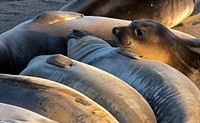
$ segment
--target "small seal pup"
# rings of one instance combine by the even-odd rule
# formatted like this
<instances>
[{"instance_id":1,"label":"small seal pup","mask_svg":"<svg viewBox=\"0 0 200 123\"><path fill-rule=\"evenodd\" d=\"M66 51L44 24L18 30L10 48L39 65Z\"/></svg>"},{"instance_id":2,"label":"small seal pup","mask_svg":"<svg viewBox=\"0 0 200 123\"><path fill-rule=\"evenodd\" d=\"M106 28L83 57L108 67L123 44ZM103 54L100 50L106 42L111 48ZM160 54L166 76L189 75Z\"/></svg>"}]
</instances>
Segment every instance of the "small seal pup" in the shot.
<instances>
[{"instance_id":1,"label":"small seal pup","mask_svg":"<svg viewBox=\"0 0 200 123\"><path fill-rule=\"evenodd\" d=\"M157 122L178 123L183 123L188 121L192 122L196 122L199 118L200 114L200 90L184 75L177 70L173 68L168 65L158 61L145 59L134 59L123 55L119 49L111 47L108 43L99 38L90 35L83 36L79 32L77 36L77 31L73 31L70 35L68 39L68 57L91 65L101 69L110 73L118 77L123 80L134 88L145 98L152 108L156 117Z\"/></svg>"},{"instance_id":2,"label":"small seal pup","mask_svg":"<svg viewBox=\"0 0 200 123\"><path fill-rule=\"evenodd\" d=\"M176 25L191 14L193 12L196 1L192 0L100 0L102 1L96 0L72 0L72 1L62 8L59 10L66 11L70 11L82 13L86 15L110 17L112 18L116 18L128 20L143 19L152 19L160 22L168 27L172 27Z\"/></svg>"},{"instance_id":3,"label":"small seal pup","mask_svg":"<svg viewBox=\"0 0 200 123\"><path fill-rule=\"evenodd\" d=\"M184 39L175 35L167 28L163 25L157 22L150 20L134 20L130 25L121 27L117 27L113 28L113 34L115 38L115 40L120 49L128 54L133 53L137 55L142 56L147 59L155 59L163 62L175 68L184 74L192 80L199 89L200 87L200 39L197 38L193 39Z\"/></svg>"}]
</instances>

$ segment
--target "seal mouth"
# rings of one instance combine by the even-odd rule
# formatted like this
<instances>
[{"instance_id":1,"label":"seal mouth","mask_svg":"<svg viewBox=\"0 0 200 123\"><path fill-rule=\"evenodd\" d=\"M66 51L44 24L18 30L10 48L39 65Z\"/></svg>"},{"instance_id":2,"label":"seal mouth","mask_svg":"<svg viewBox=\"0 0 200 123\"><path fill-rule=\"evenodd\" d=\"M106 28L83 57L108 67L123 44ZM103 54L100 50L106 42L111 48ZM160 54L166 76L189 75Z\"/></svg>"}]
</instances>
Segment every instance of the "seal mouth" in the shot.
<instances>
[{"instance_id":1,"label":"seal mouth","mask_svg":"<svg viewBox=\"0 0 200 123\"><path fill-rule=\"evenodd\" d=\"M112 30L113 37L115 42L116 42L117 46L120 47L121 42L120 41L118 37L118 36L120 32L119 28L118 27L114 27Z\"/></svg>"},{"instance_id":2,"label":"seal mouth","mask_svg":"<svg viewBox=\"0 0 200 123\"><path fill-rule=\"evenodd\" d=\"M122 55L128 57L132 59L139 60L143 58L143 56L139 56L131 52L125 51L120 49L116 49L115 51L114 49L114 52L120 55Z\"/></svg>"}]
</instances>

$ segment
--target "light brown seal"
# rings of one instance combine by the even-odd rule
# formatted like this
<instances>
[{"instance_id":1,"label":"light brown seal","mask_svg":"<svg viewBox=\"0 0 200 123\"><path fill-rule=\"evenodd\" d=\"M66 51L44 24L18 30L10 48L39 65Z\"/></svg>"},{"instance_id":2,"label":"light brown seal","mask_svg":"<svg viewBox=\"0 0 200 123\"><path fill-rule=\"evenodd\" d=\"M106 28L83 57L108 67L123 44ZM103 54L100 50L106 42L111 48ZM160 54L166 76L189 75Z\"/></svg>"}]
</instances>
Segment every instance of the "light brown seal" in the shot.
<instances>
[{"instance_id":1,"label":"light brown seal","mask_svg":"<svg viewBox=\"0 0 200 123\"><path fill-rule=\"evenodd\" d=\"M157 22L150 20L135 20L137 21L133 21L130 25L122 27L117 27L113 28L113 33L116 41L121 50L128 53L134 53L137 55L142 56L147 59L155 59L163 62L168 64L177 69L187 76L188 77L195 83L198 88L200 88L200 39L196 38L197 39L185 39L178 37L175 35L167 28L163 25Z\"/></svg>"}]
</instances>

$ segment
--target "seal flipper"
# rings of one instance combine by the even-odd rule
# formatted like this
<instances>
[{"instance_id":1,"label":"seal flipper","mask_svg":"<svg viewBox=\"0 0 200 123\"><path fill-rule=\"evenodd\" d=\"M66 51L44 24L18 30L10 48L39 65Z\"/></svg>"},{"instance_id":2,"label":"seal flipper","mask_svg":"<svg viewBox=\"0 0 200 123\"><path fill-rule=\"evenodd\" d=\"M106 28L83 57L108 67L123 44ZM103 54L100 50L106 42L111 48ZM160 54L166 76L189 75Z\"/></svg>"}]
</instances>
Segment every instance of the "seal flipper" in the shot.
<instances>
[{"instance_id":1,"label":"seal flipper","mask_svg":"<svg viewBox=\"0 0 200 123\"><path fill-rule=\"evenodd\" d=\"M70 59L65 57L65 56L58 54L56 55L54 55L47 59L47 63L58 67L65 68L69 68L74 64Z\"/></svg>"},{"instance_id":2,"label":"seal flipper","mask_svg":"<svg viewBox=\"0 0 200 123\"><path fill-rule=\"evenodd\" d=\"M65 21L69 20L73 20L78 19L84 16L83 14L74 12L70 12L58 11L49 11L42 13L38 15L32 20L33 22L44 23L52 24Z\"/></svg>"},{"instance_id":3,"label":"seal flipper","mask_svg":"<svg viewBox=\"0 0 200 123\"><path fill-rule=\"evenodd\" d=\"M95 36L95 35L87 31L83 30L78 30L72 29L74 30L70 30L68 36L67 34L67 39L74 38L79 39L83 37L88 35L92 35Z\"/></svg>"},{"instance_id":4,"label":"seal flipper","mask_svg":"<svg viewBox=\"0 0 200 123\"><path fill-rule=\"evenodd\" d=\"M143 56L139 56L133 53L129 52L125 52L118 49L117 52L118 53L121 55L126 56L133 59L139 60L143 58Z\"/></svg>"}]
</instances>

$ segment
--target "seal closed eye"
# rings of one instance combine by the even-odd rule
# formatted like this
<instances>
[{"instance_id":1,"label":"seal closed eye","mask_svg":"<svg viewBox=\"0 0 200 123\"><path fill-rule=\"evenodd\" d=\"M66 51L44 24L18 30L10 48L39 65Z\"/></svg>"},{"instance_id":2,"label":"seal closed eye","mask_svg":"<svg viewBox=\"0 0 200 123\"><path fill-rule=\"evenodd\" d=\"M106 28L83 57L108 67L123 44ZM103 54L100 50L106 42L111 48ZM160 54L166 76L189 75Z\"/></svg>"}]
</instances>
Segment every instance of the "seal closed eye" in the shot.
<instances>
[{"instance_id":1,"label":"seal closed eye","mask_svg":"<svg viewBox=\"0 0 200 123\"><path fill-rule=\"evenodd\" d=\"M178 37L171 32L168 28L161 24L155 21L144 19L146 20L137 20L133 21L130 25L121 27L117 27L113 28L113 34L115 38L115 40L120 49L128 53L135 53L136 55L143 56L147 59L153 59L161 61L172 66L180 71L188 77L200 88L200 70L199 72L200 66L200 39L196 38L197 39L186 39L179 37Z\"/></svg>"}]
</instances>

